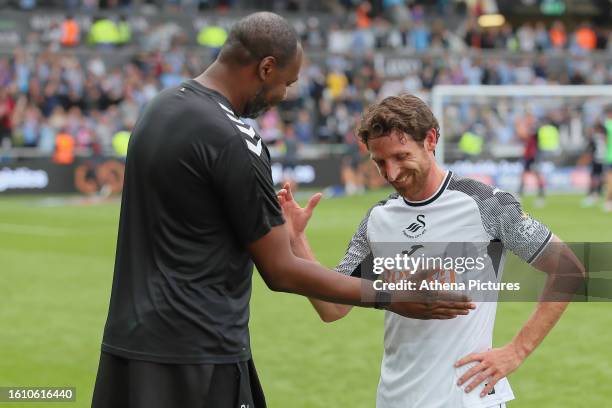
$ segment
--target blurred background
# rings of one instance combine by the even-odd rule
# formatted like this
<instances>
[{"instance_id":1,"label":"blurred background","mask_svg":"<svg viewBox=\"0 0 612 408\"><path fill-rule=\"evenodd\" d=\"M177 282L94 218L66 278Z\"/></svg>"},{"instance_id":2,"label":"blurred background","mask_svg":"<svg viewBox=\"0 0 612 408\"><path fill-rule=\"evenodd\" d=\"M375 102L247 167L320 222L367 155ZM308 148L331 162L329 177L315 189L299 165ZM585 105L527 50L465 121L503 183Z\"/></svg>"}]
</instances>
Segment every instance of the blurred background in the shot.
<instances>
[{"instance_id":1,"label":"blurred background","mask_svg":"<svg viewBox=\"0 0 612 408\"><path fill-rule=\"evenodd\" d=\"M443 128L440 160L463 173L514 191L519 190L527 141L535 133L538 150L538 167L551 191L589 191L589 166L593 155L601 162L612 127L606 112L612 101L612 36L610 0L388 0L368 1L346 0L305 1L207 0L143 1L123 0L4 0L0 25L0 192L20 191L101 193L117 193L121 190L122 166L131 129L144 105L162 89L198 75L215 58L233 22L250 11L273 10L286 16L299 32L307 57L299 80L290 90L287 100L253 122L273 153L275 182L289 178L302 185L319 188L338 185L334 192L358 192L383 185L353 134L363 108L387 96L408 91L432 104ZM527 187L538 183L531 175L526 178ZM464 91L451 88L471 85Z\"/></svg>"},{"instance_id":2,"label":"blurred background","mask_svg":"<svg viewBox=\"0 0 612 408\"><path fill-rule=\"evenodd\" d=\"M461 175L476 178L522 196L524 207L566 241L612 241L612 0L218 0L0 0L0 280L0 325L0 385L77 386L77 402L58 406L89 406L110 291L124 164L130 133L143 107L161 90L198 75L214 60L232 24L243 15L260 10L276 11L293 22L307 55L298 82L290 88L287 100L252 122L272 152L274 182L292 181L303 199L317 189L327 193L308 230L317 257L326 265L335 266L366 209L390 192L353 132L365 107L385 97L405 92L419 96L432 106L442 129L437 159ZM334 325L323 325L304 299L270 292L255 274L252 309L253 351L271 406L324 407L373 407L382 351L382 313L358 309ZM612 377L609 343L612 315L609 303L575 303L537 352L510 379L518 399L515 407L576 407L609 406L612 392L606 385ZM495 335L496 346L510 340L533 308L533 304L501 303Z\"/></svg>"}]
</instances>

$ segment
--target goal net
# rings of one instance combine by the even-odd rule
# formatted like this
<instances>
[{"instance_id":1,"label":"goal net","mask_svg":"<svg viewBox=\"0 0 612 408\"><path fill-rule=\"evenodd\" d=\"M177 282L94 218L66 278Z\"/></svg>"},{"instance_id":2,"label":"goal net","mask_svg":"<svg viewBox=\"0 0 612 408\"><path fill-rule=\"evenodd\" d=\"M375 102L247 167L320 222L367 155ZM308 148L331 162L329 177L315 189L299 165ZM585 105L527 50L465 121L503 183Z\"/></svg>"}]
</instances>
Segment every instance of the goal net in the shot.
<instances>
[{"instance_id":1,"label":"goal net","mask_svg":"<svg viewBox=\"0 0 612 408\"><path fill-rule=\"evenodd\" d=\"M605 123L607 111L612 108L612 86L573 85L567 86L546 85L526 86L465 86L443 85L433 88L431 102L433 110L440 124L441 137L436 154L438 160L461 175L480 179L489 184L495 184L509 191L516 191L522 170L526 133L536 133L539 147L538 170L544 175L548 188L552 191L582 191L587 187L589 178L588 169L583 165L588 163L586 152L588 141L596 127Z\"/></svg>"}]
</instances>

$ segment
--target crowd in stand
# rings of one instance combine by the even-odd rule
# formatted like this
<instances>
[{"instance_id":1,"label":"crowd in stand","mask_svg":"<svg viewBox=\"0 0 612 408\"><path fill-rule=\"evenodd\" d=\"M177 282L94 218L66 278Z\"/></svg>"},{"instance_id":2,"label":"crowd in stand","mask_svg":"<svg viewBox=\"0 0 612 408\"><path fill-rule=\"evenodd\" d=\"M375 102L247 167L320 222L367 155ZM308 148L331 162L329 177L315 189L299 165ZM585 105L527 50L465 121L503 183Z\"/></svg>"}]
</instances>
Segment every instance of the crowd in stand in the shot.
<instances>
[{"instance_id":1,"label":"crowd in stand","mask_svg":"<svg viewBox=\"0 0 612 408\"><path fill-rule=\"evenodd\" d=\"M547 23L540 21L534 23L526 22L514 27L507 23L494 27L480 27L476 16L469 16L457 23L457 27L449 27L446 21L437 16L426 13L423 7L416 5L404 13L404 18L369 17L366 12L360 13L358 6L355 12L333 18L324 25L316 16L295 20L295 27L301 37L304 47L309 50L322 50L334 53L350 53L357 56L380 50L418 53L447 51L460 52L471 49L495 50L526 53L539 52L551 53L567 51L573 54L584 55L594 51L612 52L612 30L608 27L597 27L588 22L577 24L570 29L560 20ZM58 48L84 45L112 47L130 44L140 47L149 45L151 35L183 37L185 43L208 45L205 37L215 36L222 41L225 37L227 28L212 24L201 29L193 38L184 38L192 35L171 21L152 26L140 24L133 30L133 24L124 13L114 16L96 16L92 21L88 19L78 21L70 16L60 24L53 24L38 33L34 33L38 41ZM132 31L137 34L133 39Z\"/></svg>"},{"instance_id":2,"label":"crowd in stand","mask_svg":"<svg viewBox=\"0 0 612 408\"><path fill-rule=\"evenodd\" d=\"M515 29L507 25L492 29L481 29L472 18L479 13L472 11L460 29L452 32L442 24L427 18L422 6L403 7L403 2L388 1L379 17L372 16L367 1L356 6L348 19L323 30L315 19L306 19L297 27L307 50L326 50L322 57L305 62L300 80L291 88L288 99L277 108L266 113L255 123L264 139L272 145L290 133L300 142L354 143L353 128L365 106L379 98L402 92L413 93L427 99L432 86L440 84L501 85L522 84L612 84L612 67L607 56L602 59L589 58L591 50L610 48L609 30L595 29L585 23L568 32L560 21L550 25L526 23ZM74 137L76 148L113 153L113 137L119 132L131 130L142 108L158 91L199 74L211 60L206 54L185 45L184 33L170 22L150 28L136 46L137 50L126 65L111 65L103 55L90 57L58 55L53 50L67 49L91 39L91 32L83 33L75 20L69 17L66 22L42 33L31 33L23 47L15 50L13 56L0 58L0 146L35 147L45 153L52 153L58 133ZM371 51L376 48L406 49L414 51L415 68L399 77L385 77L376 69ZM506 49L515 57L467 55L461 51L467 48ZM132 41L126 19L117 19L116 45ZM560 48L571 52L572 58L556 58L554 65L549 62Z\"/></svg>"},{"instance_id":3,"label":"crowd in stand","mask_svg":"<svg viewBox=\"0 0 612 408\"><path fill-rule=\"evenodd\" d=\"M47 52L33 56L18 48L12 58L0 58L0 135L3 145L37 147L45 152L52 152L54 137L61 132L67 132L75 137L77 147L96 147L104 151L112 150L112 137L118 131L131 129L144 105L159 91L200 73L207 62L202 57L175 46L169 51L137 54L127 65L108 67L103 58L95 57L84 61ZM291 89L286 101L260 118L257 124L265 140L272 143L282 138L287 124L291 124L300 143L325 142L341 143L351 136L353 127L364 107L379 98L403 92L416 94L426 99L432 87L437 84L612 84L610 66L583 58L568 60L563 67L550 67L545 56L533 61L526 58L513 63L497 58L486 59L453 55L424 57L418 69L400 78L383 78L376 72L372 59L358 61L338 56L331 56L317 63L308 60L303 68L301 78Z\"/></svg>"}]
</instances>

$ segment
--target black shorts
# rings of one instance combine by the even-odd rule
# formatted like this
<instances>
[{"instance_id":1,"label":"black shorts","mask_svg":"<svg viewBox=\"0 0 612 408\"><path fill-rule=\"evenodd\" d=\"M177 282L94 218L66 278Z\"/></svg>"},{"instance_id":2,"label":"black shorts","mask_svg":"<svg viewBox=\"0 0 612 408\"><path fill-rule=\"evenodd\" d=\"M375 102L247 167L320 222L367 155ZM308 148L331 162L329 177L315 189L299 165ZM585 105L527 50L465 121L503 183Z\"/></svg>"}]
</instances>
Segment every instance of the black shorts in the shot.
<instances>
[{"instance_id":1,"label":"black shorts","mask_svg":"<svg viewBox=\"0 0 612 408\"><path fill-rule=\"evenodd\" d=\"M102 351L92 402L92 408L265 408L266 404L262 389L252 360L229 364L166 364L122 358Z\"/></svg>"},{"instance_id":2,"label":"black shorts","mask_svg":"<svg viewBox=\"0 0 612 408\"><path fill-rule=\"evenodd\" d=\"M533 167L536 161L536 159L534 158L530 158L528 159L524 159L523 164L525 173L526 172L528 172L533 171L532 167ZM536 168L535 170L537 170Z\"/></svg>"},{"instance_id":3,"label":"black shorts","mask_svg":"<svg viewBox=\"0 0 612 408\"><path fill-rule=\"evenodd\" d=\"M598 162L592 162L591 165L591 175L594 176L601 176L603 172L604 168L603 164Z\"/></svg>"}]
</instances>

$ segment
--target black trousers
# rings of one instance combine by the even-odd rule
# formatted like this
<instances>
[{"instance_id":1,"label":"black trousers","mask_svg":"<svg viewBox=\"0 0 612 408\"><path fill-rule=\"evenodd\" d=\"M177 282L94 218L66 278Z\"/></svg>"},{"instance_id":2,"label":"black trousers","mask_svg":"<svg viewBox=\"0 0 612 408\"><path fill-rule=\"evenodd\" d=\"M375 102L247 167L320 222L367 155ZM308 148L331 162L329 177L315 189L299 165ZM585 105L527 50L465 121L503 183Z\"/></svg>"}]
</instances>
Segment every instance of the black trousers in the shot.
<instances>
[{"instance_id":1,"label":"black trousers","mask_svg":"<svg viewBox=\"0 0 612 408\"><path fill-rule=\"evenodd\" d=\"M166 364L122 358L102 351L92 402L92 408L265 408L267 404L252 360L230 364Z\"/></svg>"}]
</instances>

